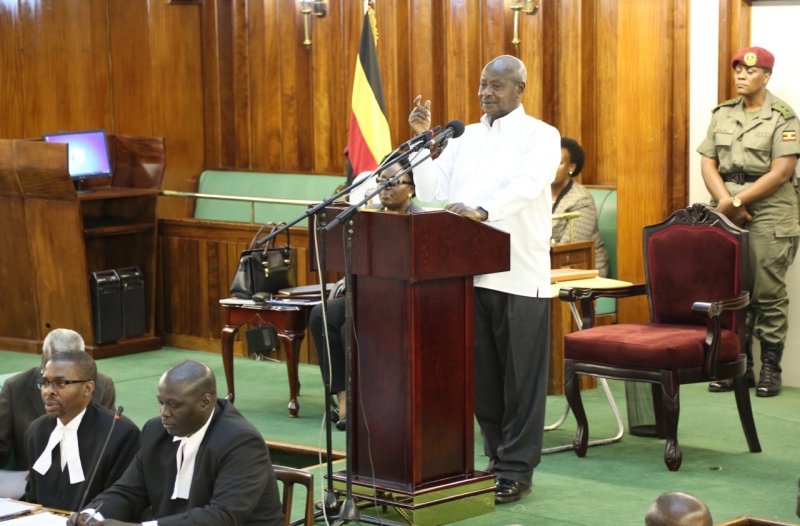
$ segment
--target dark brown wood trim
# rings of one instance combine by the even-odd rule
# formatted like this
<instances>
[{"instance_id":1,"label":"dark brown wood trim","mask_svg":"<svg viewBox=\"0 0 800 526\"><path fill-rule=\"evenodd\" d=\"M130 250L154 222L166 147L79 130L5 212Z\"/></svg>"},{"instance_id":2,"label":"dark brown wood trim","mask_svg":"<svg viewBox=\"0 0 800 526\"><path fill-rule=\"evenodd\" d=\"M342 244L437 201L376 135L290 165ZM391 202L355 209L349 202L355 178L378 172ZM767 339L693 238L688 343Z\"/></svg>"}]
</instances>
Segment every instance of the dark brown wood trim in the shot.
<instances>
[{"instance_id":1,"label":"dark brown wood trim","mask_svg":"<svg viewBox=\"0 0 800 526\"><path fill-rule=\"evenodd\" d=\"M671 149L671 172L666 174L665 180L667 184L667 204L666 217L674 211L688 206L689 170L688 164L689 154L689 70L690 66L689 43L689 29L687 21L689 8L689 0L674 0L672 29L673 33L672 65L673 85L671 106L672 110L672 140L668 142Z\"/></svg>"},{"instance_id":2,"label":"dark brown wood trim","mask_svg":"<svg viewBox=\"0 0 800 526\"><path fill-rule=\"evenodd\" d=\"M733 98L735 94L731 80L731 62L735 54L740 50L750 45L751 0L720 0L718 78L718 98L720 102Z\"/></svg>"}]
</instances>

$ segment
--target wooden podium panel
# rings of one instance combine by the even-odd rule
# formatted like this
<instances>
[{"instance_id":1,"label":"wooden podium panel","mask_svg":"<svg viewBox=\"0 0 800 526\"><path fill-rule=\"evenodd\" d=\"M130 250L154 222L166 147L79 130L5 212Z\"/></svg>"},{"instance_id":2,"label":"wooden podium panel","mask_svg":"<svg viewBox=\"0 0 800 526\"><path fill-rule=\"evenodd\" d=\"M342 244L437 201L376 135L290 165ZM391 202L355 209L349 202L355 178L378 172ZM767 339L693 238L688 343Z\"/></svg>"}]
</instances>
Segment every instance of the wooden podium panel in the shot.
<instances>
[{"instance_id":1,"label":"wooden podium panel","mask_svg":"<svg viewBox=\"0 0 800 526\"><path fill-rule=\"evenodd\" d=\"M27 228L25 215L24 196L15 170L14 140L0 140L0 226L0 252L2 259L0 266L0 289L4 298L13 298L13 301L0 302L0 334L12 341L13 348L35 351L35 345L24 343L38 340L38 314L36 296L31 277L32 261L27 242Z\"/></svg>"},{"instance_id":2,"label":"wooden podium panel","mask_svg":"<svg viewBox=\"0 0 800 526\"><path fill-rule=\"evenodd\" d=\"M0 215L6 230L0 234L0 248L6 255L0 273L0 295L17 299L0 308L0 348L33 352L37 352L45 335L53 328L68 328L78 331L85 341L87 352L98 358L160 348L160 340L154 336L155 287L156 283L156 227L155 206L164 164L164 139L152 137L132 137L108 135L108 144L116 186L108 186L109 177L92 181L106 186L95 186L91 193L78 194L69 175L67 145L27 140L0 141L0 199L3 205ZM145 334L103 345L95 344L89 281L89 272L136 265L142 270L145 283ZM6 225L17 227L8 231Z\"/></svg>"},{"instance_id":3,"label":"wooden podium panel","mask_svg":"<svg viewBox=\"0 0 800 526\"><path fill-rule=\"evenodd\" d=\"M474 441L473 410L474 383L473 360L473 276L510 269L510 234L444 210L410 214L359 212L353 218L353 262L355 305L355 332L353 356L352 415L348 420L352 426L354 482L368 486L411 494L445 484L479 480L473 470ZM326 237L327 270L344 272L342 228L335 228ZM329 221L339 213L337 209L329 208Z\"/></svg>"}]
</instances>

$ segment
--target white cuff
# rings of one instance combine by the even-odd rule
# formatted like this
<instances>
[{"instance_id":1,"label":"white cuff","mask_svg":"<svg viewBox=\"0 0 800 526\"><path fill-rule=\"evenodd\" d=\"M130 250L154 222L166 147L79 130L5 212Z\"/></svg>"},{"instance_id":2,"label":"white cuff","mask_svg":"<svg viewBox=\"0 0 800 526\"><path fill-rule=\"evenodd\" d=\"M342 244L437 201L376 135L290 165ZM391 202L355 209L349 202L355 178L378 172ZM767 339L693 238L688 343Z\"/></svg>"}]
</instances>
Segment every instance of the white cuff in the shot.
<instances>
[{"instance_id":1,"label":"white cuff","mask_svg":"<svg viewBox=\"0 0 800 526\"><path fill-rule=\"evenodd\" d=\"M147 521L142 523L142 526L158 526L158 524L156 520L152 520L154 521Z\"/></svg>"},{"instance_id":2,"label":"white cuff","mask_svg":"<svg viewBox=\"0 0 800 526\"><path fill-rule=\"evenodd\" d=\"M87 518L87 524L89 524L96 522L104 521L105 519L101 512L97 512L94 508L86 508L79 513L82 515L87 514L92 522L89 523Z\"/></svg>"}]
</instances>

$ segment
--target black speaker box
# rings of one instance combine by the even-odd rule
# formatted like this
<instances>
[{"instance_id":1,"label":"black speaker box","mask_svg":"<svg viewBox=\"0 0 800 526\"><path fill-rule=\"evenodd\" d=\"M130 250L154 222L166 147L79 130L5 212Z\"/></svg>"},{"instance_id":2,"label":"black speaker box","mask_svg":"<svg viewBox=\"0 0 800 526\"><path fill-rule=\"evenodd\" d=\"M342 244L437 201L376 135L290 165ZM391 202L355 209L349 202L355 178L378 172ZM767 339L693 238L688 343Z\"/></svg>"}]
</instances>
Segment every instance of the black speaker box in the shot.
<instances>
[{"instance_id":1,"label":"black speaker box","mask_svg":"<svg viewBox=\"0 0 800 526\"><path fill-rule=\"evenodd\" d=\"M273 325L269 324L261 327L246 331L246 338L248 346L248 354L262 354L277 350L279 345L279 339L276 328Z\"/></svg>"},{"instance_id":2,"label":"black speaker box","mask_svg":"<svg viewBox=\"0 0 800 526\"><path fill-rule=\"evenodd\" d=\"M120 268L116 270L120 280L121 296L122 324L122 337L127 338L144 335L146 331L144 284L142 271L136 266L130 267Z\"/></svg>"},{"instance_id":3,"label":"black speaker box","mask_svg":"<svg viewBox=\"0 0 800 526\"><path fill-rule=\"evenodd\" d=\"M100 344L114 342L122 337L122 318L120 278L114 270L90 271L90 286L95 343Z\"/></svg>"}]
</instances>

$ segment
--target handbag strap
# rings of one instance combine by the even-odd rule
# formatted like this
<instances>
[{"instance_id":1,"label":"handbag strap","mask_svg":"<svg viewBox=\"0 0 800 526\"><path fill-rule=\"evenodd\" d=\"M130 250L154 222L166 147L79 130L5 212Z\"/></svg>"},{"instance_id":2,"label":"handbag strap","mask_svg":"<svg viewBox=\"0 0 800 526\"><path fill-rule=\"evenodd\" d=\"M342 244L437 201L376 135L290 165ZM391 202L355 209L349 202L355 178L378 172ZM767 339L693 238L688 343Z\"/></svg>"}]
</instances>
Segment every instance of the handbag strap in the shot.
<instances>
[{"instance_id":1,"label":"handbag strap","mask_svg":"<svg viewBox=\"0 0 800 526\"><path fill-rule=\"evenodd\" d=\"M276 229L286 225L286 222L275 223L273 222L269 222L262 226L255 236L251 242L250 249L258 248L256 241L264 230L270 226L272 226L272 230L270 232L271 235ZM272 238L269 243L264 246L265 255L270 247L275 247L276 243L276 238ZM287 242L285 246L287 250L290 248L290 229L287 229L286 232L287 238Z\"/></svg>"},{"instance_id":2,"label":"handbag strap","mask_svg":"<svg viewBox=\"0 0 800 526\"><path fill-rule=\"evenodd\" d=\"M257 240L264 230L271 226L273 227L273 231L276 226L274 222L268 222L262 226L251 241L249 248L251 250L257 248L258 245Z\"/></svg>"}]
</instances>

